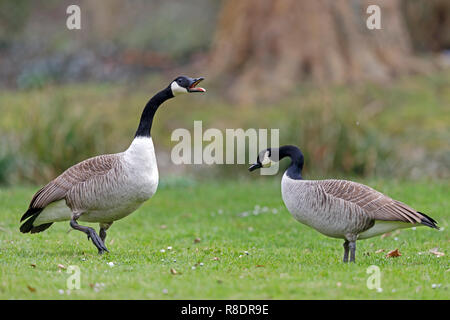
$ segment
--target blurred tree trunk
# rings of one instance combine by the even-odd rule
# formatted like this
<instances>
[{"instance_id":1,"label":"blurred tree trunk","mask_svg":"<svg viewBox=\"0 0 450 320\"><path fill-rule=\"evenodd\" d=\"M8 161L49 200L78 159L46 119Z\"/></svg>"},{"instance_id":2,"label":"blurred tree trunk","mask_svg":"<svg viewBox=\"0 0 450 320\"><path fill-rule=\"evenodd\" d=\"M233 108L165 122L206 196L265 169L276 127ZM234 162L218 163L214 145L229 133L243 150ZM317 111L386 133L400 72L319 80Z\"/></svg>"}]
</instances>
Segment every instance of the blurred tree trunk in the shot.
<instances>
[{"instance_id":1,"label":"blurred tree trunk","mask_svg":"<svg viewBox=\"0 0 450 320\"><path fill-rule=\"evenodd\" d=\"M425 1L421 0L402 0L402 10L405 16L407 24L411 34L413 46L420 51L433 51L438 52L450 49L450 0L429 0Z\"/></svg>"},{"instance_id":2,"label":"blurred tree trunk","mask_svg":"<svg viewBox=\"0 0 450 320\"><path fill-rule=\"evenodd\" d=\"M232 98L242 102L249 102L262 99L276 98L291 89L300 81L311 81L317 83L341 83L365 80L385 81L397 75L424 70L424 65L413 56L410 39L404 23L399 0L238 0L225 0L220 17L210 58L213 75L227 83L232 83L228 90ZM370 4L378 4L381 9L381 30L369 30L366 26L366 21L369 16L365 11Z\"/></svg>"}]
</instances>

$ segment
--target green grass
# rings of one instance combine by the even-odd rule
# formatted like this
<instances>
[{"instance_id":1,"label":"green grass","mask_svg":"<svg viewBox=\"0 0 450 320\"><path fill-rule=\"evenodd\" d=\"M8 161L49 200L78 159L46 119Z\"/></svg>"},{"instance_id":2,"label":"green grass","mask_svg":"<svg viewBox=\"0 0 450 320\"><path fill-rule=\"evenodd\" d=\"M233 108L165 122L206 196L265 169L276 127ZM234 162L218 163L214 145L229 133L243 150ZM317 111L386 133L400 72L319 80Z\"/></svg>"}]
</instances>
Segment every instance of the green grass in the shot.
<instances>
[{"instance_id":1,"label":"green grass","mask_svg":"<svg viewBox=\"0 0 450 320\"><path fill-rule=\"evenodd\" d=\"M444 230L439 231L424 227L404 230L383 238L379 237L357 242L357 264L342 264L341 259L343 254L342 241L328 238L295 221L283 206L279 186L280 176L244 182L162 183L156 195L136 212L111 226L106 243L111 253L100 256L84 234L74 231L67 234L69 223L57 223L44 233L33 235L23 235L18 231L19 220L36 188L25 187L0 189L0 299L449 299L449 238L448 233L449 181L402 182L381 180L362 181L427 213L436 219ZM81 270L81 289L59 294L60 289L66 290L67 272L58 268L58 264L79 266ZM368 275L365 270L372 264L380 267L382 292L370 291L366 285ZM398 248L403 256L396 258L385 258L387 251ZM438 258L428 251L436 247L447 255ZM252 212L256 205L270 209L255 216ZM246 211L251 214L244 217L239 214ZM200 242L194 244L194 238L201 238ZM96 290L95 283L104 284ZM171 267L179 273L171 274ZM278 209L277 214L272 213L272 209ZM432 284L441 285L433 289ZM386 252L377 253L380 248ZM107 262L114 262L113 268Z\"/></svg>"}]
</instances>

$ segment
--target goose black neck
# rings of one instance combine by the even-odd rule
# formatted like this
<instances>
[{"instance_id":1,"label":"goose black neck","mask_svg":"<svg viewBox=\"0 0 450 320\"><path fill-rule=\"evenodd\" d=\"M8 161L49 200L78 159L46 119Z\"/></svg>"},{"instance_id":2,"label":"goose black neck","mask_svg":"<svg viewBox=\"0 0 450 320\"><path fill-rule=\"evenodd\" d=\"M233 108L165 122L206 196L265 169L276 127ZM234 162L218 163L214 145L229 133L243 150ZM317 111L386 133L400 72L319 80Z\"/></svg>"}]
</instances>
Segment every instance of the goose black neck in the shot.
<instances>
[{"instance_id":1,"label":"goose black neck","mask_svg":"<svg viewBox=\"0 0 450 320\"><path fill-rule=\"evenodd\" d=\"M159 92L150 99L147 103L142 113L139 125L135 135L135 137L150 137L152 133L150 133L154 116L157 110L162 103L169 99L174 97L171 90L168 86L167 88Z\"/></svg>"},{"instance_id":2,"label":"goose black neck","mask_svg":"<svg viewBox=\"0 0 450 320\"><path fill-rule=\"evenodd\" d=\"M301 175L304 163L304 157L300 149L295 146L287 145L288 146L283 146L279 148L279 160L283 159L284 157L288 157L291 159L291 163L286 172L287 176L292 179L299 180L303 179Z\"/></svg>"}]
</instances>

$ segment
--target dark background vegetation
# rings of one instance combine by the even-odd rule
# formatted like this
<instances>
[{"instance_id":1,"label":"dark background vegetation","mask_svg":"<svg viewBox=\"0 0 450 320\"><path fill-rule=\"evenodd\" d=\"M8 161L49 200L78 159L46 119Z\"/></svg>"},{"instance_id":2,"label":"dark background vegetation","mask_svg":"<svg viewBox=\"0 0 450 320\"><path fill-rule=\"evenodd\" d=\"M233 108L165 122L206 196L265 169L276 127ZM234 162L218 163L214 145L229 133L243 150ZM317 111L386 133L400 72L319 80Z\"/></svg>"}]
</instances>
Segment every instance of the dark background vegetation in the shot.
<instances>
[{"instance_id":1,"label":"dark background vegetation","mask_svg":"<svg viewBox=\"0 0 450 320\"><path fill-rule=\"evenodd\" d=\"M162 176L180 175L202 177L247 177L246 166L175 166L170 162L171 132L177 128L193 129L193 120L203 120L203 128L280 128L281 144L297 144L305 153L307 175L317 177L344 176L448 179L450 171L450 2L443 0L378 1L354 0L323 1L269 0L110 1L46 1L2 0L0 6L0 184L44 183L77 162L98 154L124 151L131 141L142 109L149 98L179 74L206 76L207 95L185 96L167 102L157 114L153 130L153 135ZM81 6L82 31L71 31L66 28L66 7L73 2ZM382 10L382 30L368 30L365 26L367 15L365 10L369 4L379 4Z\"/></svg>"}]
</instances>

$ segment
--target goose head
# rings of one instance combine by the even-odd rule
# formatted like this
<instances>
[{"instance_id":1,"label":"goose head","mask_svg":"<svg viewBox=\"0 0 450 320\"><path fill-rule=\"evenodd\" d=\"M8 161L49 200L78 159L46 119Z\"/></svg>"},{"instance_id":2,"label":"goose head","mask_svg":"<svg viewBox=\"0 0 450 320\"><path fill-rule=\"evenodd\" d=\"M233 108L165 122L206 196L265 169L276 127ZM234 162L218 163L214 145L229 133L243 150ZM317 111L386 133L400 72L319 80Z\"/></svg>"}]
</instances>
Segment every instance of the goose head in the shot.
<instances>
[{"instance_id":1,"label":"goose head","mask_svg":"<svg viewBox=\"0 0 450 320\"><path fill-rule=\"evenodd\" d=\"M192 78L185 76L180 76L171 82L170 86L169 86L174 96L181 94L188 93L200 92L202 93L207 91L203 88L199 87L196 86L205 78L201 77L197 78Z\"/></svg>"},{"instance_id":2,"label":"goose head","mask_svg":"<svg viewBox=\"0 0 450 320\"><path fill-rule=\"evenodd\" d=\"M269 148L260 152L255 163L248 168L249 171L253 171L257 169L263 168L267 168L271 166L273 162L278 160L276 160L271 158L272 156L272 150L273 149Z\"/></svg>"}]
</instances>

